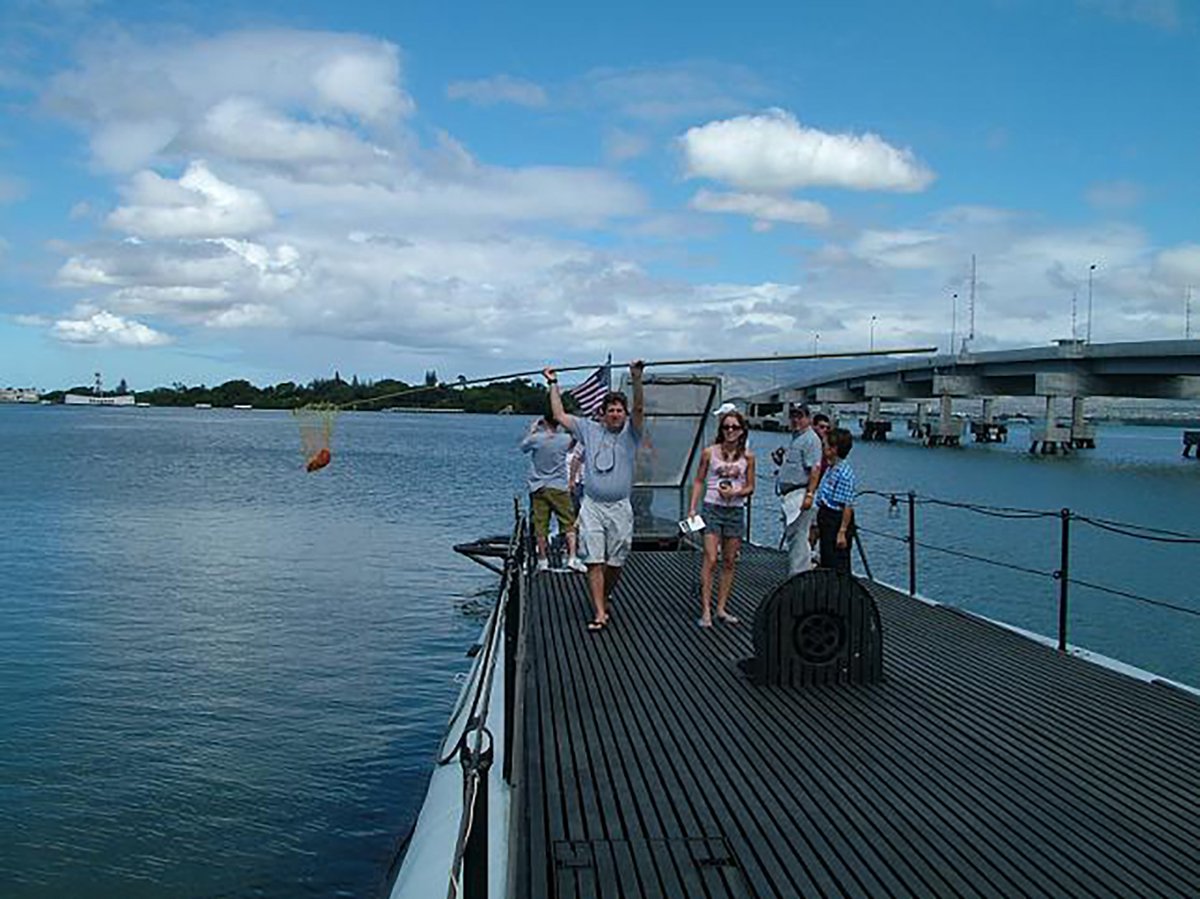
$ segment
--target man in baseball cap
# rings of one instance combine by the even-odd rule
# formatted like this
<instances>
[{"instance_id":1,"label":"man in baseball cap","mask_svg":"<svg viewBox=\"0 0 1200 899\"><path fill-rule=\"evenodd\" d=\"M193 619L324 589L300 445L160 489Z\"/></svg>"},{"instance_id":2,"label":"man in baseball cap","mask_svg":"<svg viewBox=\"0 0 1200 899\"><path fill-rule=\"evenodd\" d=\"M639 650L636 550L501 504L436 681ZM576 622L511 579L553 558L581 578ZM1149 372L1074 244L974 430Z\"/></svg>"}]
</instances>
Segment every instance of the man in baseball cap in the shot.
<instances>
[{"instance_id":1,"label":"man in baseball cap","mask_svg":"<svg viewBox=\"0 0 1200 899\"><path fill-rule=\"evenodd\" d=\"M771 456L778 468L776 475L776 490L780 498L784 529L784 541L789 557L789 574L797 574L811 568L811 555L808 539L810 528L816 511L813 503L820 476L823 449L821 439L811 427L810 413L806 404L792 403L789 409L790 442L787 446L777 448Z\"/></svg>"}]
</instances>

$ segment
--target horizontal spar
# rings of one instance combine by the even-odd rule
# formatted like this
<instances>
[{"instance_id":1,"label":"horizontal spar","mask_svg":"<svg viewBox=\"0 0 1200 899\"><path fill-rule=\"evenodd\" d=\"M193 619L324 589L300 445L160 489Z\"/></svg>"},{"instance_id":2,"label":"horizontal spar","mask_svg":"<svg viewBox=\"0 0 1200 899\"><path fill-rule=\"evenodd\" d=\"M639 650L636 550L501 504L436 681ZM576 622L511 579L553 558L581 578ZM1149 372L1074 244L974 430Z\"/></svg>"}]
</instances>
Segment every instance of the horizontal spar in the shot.
<instances>
[{"instance_id":1,"label":"horizontal spar","mask_svg":"<svg viewBox=\"0 0 1200 899\"><path fill-rule=\"evenodd\" d=\"M915 347L861 351L823 352L761 356L728 357L660 360L646 361L645 367L774 362L813 359L832 359L923 354L937 353L937 347ZM438 389L470 386L539 375L543 372L540 368L471 379L460 378L455 381L416 387L397 392L343 404L338 408L348 408ZM555 367L557 373L594 370L612 363L607 362Z\"/></svg>"}]
</instances>

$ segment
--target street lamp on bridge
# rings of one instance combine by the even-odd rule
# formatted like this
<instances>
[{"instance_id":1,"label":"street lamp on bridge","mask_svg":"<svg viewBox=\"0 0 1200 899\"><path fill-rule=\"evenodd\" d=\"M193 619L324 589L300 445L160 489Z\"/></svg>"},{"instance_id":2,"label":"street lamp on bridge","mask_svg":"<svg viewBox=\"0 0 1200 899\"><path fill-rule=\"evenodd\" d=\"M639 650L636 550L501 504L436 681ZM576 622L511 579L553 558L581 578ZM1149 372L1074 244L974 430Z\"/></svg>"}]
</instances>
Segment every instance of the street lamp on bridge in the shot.
<instances>
[{"instance_id":1,"label":"street lamp on bridge","mask_svg":"<svg viewBox=\"0 0 1200 899\"><path fill-rule=\"evenodd\" d=\"M1093 263L1089 266L1088 275L1088 315L1086 335L1086 342L1090 344L1092 341L1092 321L1093 299L1093 276L1098 264Z\"/></svg>"}]
</instances>

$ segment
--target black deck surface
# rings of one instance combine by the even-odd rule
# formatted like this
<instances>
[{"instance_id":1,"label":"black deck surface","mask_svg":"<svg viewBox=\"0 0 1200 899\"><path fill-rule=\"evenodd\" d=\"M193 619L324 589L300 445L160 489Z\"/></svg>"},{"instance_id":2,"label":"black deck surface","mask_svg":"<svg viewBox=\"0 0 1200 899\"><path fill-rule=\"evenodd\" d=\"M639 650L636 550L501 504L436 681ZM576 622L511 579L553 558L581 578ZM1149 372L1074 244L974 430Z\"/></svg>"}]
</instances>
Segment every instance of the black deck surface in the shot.
<instances>
[{"instance_id":1,"label":"black deck surface","mask_svg":"<svg viewBox=\"0 0 1200 899\"><path fill-rule=\"evenodd\" d=\"M1031 896L1200 897L1200 699L1166 685L1140 682L1041 645L989 623L872 585L883 623L886 681L872 687L767 688L750 685L735 663L749 654L753 608L784 576L782 556L748 548L739 567L732 607L743 623L700 630L693 596L698 560L690 553L635 553L616 593L611 627L597 634L584 630L590 615L583 574L537 574L525 605L527 636L517 806L516 895L524 897L913 896Z\"/></svg>"}]
</instances>

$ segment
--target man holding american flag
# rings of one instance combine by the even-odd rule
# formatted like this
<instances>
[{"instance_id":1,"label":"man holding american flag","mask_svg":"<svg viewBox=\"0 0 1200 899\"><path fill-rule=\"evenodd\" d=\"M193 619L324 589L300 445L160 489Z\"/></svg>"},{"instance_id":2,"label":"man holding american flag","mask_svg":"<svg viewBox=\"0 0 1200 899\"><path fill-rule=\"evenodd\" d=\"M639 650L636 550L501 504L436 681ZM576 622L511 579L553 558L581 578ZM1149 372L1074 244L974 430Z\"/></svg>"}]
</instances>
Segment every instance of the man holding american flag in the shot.
<instances>
[{"instance_id":1,"label":"man holding american flag","mask_svg":"<svg viewBox=\"0 0 1200 899\"><path fill-rule=\"evenodd\" d=\"M629 364L634 406L631 413L625 395L592 385L586 392L580 389L595 379L599 385L602 370L607 381L607 365L572 391L585 415L589 414L583 398L591 398L591 414L600 412L598 420L568 414L564 408L555 370L549 366L542 371L550 389L551 411L558 422L572 433L584 448L584 495L578 519L579 539L585 558L590 593L594 607L594 618L588 625L589 630L600 631L608 624L608 599L618 580L624 563L632 547L634 517L631 502L636 451L642 437L644 418L643 362L639 360Z\"/></svg>"}]
</instances>

